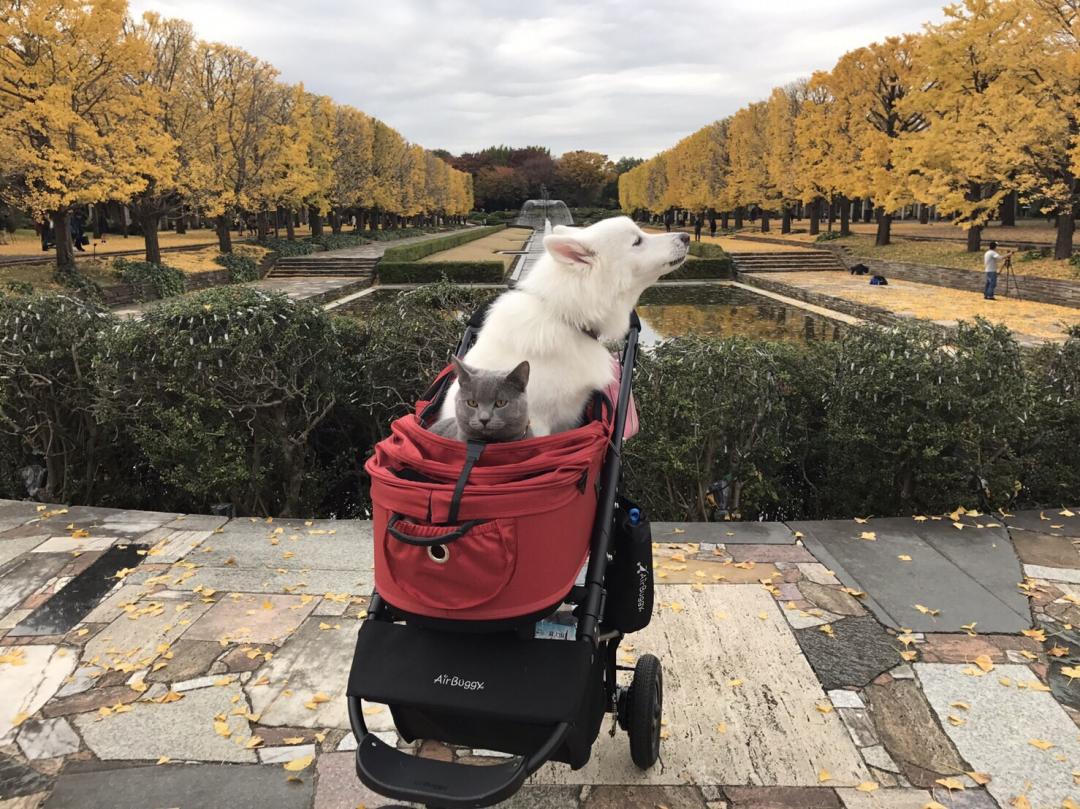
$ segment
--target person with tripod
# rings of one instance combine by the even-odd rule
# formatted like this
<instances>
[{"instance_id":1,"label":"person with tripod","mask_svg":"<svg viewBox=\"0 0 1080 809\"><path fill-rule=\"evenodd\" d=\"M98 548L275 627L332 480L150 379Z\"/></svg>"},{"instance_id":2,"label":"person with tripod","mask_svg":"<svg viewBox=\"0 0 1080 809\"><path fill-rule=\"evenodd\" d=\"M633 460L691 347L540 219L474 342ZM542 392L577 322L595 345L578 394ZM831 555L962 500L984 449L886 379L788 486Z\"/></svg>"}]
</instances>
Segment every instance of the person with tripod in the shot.
<instances>
[{"instance_id":1,"label":"person with tripod","mask_svg":"<svg viewBox=\"0 0 1080 809\"><path fill-rule=\"evenodd\" d=\"M988 250L984 253L984 266L985 276L984 299L989 300L996 300L994 293L997 284L999 265L1003 258L997 251L997 241L990 241ZM1011 253L1004 255L1004 266L1008 269L1011 265Z\"/></svg>"}]
</instances>

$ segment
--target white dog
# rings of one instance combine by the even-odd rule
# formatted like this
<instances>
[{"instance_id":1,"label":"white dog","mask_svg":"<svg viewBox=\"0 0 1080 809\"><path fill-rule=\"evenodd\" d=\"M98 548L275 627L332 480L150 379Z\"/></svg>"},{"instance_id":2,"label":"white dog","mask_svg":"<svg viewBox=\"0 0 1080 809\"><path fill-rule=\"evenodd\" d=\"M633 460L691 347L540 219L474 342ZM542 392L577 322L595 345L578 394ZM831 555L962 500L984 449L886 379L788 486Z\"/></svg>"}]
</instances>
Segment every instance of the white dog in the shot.
<instances>
[{"instance_id":1,"label":"white dog","mask_svg":"<svg viewBox=\"0 0 1080 809\"><path fill-rule=\"evenodd\" d=\"M628 330L630 314L643 290L686 261L690 239L686 233L646 234L627 216L602 220L588 228L557 227L543 239L546 253L515 288L501 295L489 309L483 327L465 359L473 367L491 370L509 370L525 359L531 364L527 392L531 428L536 437L575 428L592 391L604 389L614 378L611 356L599 340L621 338ZM442 418L453 417L457 383L449 391L442 410Z\"/></svg>"}]
</instances>

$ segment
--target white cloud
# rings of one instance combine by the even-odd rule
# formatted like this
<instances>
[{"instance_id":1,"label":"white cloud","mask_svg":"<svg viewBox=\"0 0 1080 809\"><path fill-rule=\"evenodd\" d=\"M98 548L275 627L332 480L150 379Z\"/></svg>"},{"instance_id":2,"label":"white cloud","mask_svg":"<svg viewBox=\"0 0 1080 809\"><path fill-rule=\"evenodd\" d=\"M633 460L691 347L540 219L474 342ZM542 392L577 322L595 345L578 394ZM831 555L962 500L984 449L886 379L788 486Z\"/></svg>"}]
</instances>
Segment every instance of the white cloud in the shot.
<instances>
[{"instance_id":1,"label":"white cloud","mask_svg":"<svg viewBox=\"0 0 1080 809\"><path fill-rule=\"evenodd\" d=\"M526 4L492 0L312 0L306 3L260 0L130 0L134 14L149 10L190 20L201 37L236 45L277 66L284 78L381 118L415 142L460 153L498 143L547 145L556 153L581 148L619 155L649 156L710 121L732 113L747 102L765 98L773 87L830 66L845 51L891 35L918 30L925 21L941 19L938 0L836 0L756 2L733 6L711 0L648 4L631 0L535 0Z\"/></svg>"}]
</instances>

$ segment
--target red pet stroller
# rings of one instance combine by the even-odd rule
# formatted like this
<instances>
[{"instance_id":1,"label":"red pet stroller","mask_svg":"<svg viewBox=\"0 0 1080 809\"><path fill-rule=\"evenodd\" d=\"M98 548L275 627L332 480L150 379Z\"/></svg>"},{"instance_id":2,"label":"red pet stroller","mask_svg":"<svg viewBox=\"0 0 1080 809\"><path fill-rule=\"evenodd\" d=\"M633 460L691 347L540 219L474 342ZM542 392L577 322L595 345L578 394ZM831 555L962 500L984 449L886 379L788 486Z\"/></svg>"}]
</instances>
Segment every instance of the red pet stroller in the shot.
<instances>
[{"instance_id":1,"label":"red pet stroller","mask_svg":"<svg viewBox=\"0 0 1080 809\"><path fill-rule=\"evenodd\" d=\"M651 537L647 520L619 491L622 444L641 325L633 313L620 363L621 377L616 402L597 392L580 428L554 435L501 444L460 443L424 429L438 411L452 377L447 368L417 406L417 413L397 420L366 464L374 506L375 592L358 638L347 691L350 722L357 741L356 768L361 782L380 794L437 808L490 806L513 795L529 775L551 759L579 768L586 765L606 711L629 733L632 760L643 769L653 766L659 754L663 677L657 657L643 654L632 669L615 663L622 635L645 627L652 613L653 593ZM407 741L425 739L512 754L504 764L477 766L420 758L394 748L366 729L360 700L388 704L400 735ZM483 311L471 319L456 353L463 357L482 321ZM618 671L634 671L629 687L617 684ZM578 576L587 558L583 584Z\"/></svg>"}]
</instances>

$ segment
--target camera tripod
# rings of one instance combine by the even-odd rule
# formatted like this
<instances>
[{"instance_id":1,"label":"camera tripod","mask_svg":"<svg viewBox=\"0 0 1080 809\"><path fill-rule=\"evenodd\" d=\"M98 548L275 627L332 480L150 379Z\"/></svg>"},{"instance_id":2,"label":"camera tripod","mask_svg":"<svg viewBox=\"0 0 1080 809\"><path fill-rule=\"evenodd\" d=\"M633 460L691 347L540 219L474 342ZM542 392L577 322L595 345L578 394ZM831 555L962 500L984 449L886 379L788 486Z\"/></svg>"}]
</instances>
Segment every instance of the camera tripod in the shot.
<instances>
[{"instance_id":1,"label":"camera tripod","mask_svg":"<svg viewBox=\"0 0 1080 809\"><path fill-rule=\"evenodd\" d=\"M1010 285L1015 291L1015 296L1017 300L1022 300L1022 296L1019 284L1012 267L1012 255L1008 254L1004 259L1002 268L1003 272L1003 295L1010 296Z\"/></svg>"}]
</instances>

